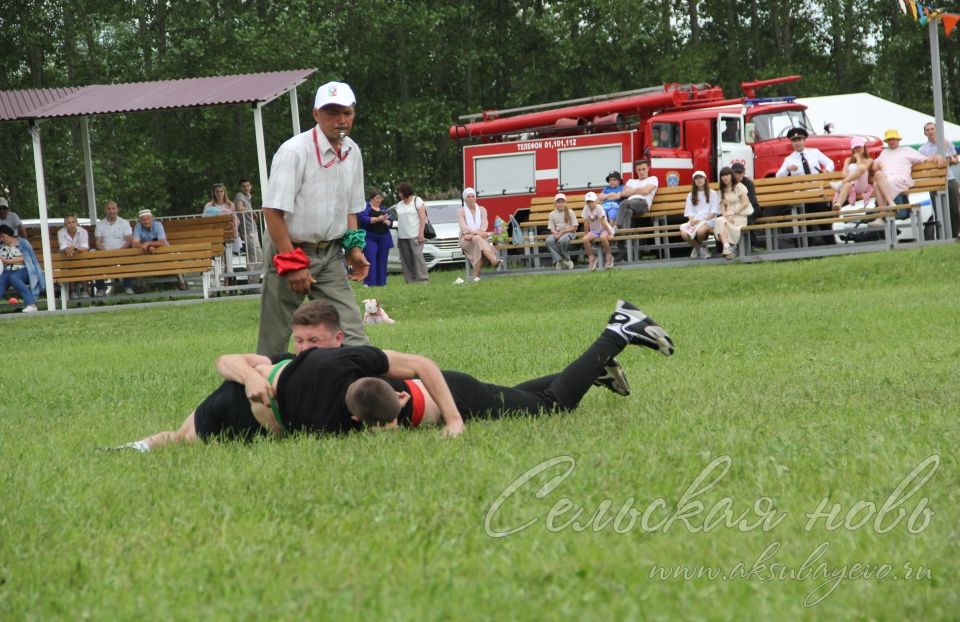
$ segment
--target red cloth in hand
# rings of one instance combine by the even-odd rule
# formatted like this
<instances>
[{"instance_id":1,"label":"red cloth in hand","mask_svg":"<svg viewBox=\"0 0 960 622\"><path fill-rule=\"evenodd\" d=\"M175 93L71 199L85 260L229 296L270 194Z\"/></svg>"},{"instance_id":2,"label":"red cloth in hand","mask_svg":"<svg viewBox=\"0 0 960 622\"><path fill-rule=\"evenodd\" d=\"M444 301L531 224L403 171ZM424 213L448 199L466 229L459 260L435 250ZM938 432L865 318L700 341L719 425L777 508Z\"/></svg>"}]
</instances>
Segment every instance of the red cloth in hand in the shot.
<instances>
[{"instance_id":1,"label":"red cloth in hand","mask_svg":"<svg viewBox=\"0 0 960 622\"><path fill-rule=\"evenodd\" d=\"M273 258L273 262L279 275L283 276L288 273L307 268L309 268L310 260L301 248L295 248L294 250L287 253L276 254Z\"/></svg>"}]
</instances>

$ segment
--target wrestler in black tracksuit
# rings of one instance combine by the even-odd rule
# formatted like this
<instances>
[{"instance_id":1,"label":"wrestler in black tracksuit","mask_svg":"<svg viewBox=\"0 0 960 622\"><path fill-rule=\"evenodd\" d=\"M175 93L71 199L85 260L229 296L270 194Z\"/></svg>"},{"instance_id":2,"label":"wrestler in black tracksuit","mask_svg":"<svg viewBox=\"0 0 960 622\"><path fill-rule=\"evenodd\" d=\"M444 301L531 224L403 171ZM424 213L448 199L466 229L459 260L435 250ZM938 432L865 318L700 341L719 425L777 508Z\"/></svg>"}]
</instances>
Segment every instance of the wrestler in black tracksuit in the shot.
<instances>
[{"instance_id":1,"label":"wrestler in black tracksuit","mask_svg":"<svg viewBox=\"0 0 960 622\"><path fill-rule=\"evenodd\" d=\"M281 375L276 397L285 427L291 431L300 430L313 433L338 433L362 428L362 424L352 419L343 399L350 383L361 377L382 376L390 366L383 351L369 345L331 349L310 349L295 357L289 354L272 357L273 362L294 358ZM513 387L484 383L465 373L454 371L442 371L461 416L465 419L497 419L508 413L533 414L568 411L575 408L597 378L601 376L608 361L624 349L626 342L612 331L604 330L595 342L579 357L560 372L524 382ZM195 411L195 424L198 436L205 440L214 435L248 439L267 432L253 417L243 384L225 380ZM412 405L408 402L400 416L401 421L409 422ZM402 381L389 380L396 390L408 390Z\"/></svg>"}]
</instances>

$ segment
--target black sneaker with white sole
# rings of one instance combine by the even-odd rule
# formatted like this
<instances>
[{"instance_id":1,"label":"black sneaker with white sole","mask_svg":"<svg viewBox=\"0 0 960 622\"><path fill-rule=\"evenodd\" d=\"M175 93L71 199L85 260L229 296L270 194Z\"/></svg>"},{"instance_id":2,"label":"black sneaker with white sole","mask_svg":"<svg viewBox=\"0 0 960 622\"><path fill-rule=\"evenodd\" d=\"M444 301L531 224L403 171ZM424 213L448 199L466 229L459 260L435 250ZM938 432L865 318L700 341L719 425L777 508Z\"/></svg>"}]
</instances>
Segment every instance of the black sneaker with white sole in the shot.
<instances>
[{"instance_id":1,"label":"black sneaker with white sole","mask_svg":"<svg viewBox=\"0 0 960 622\"><path fill-rule=\"evenodd\" d=\"M611 358L604 368L604 373L594 381L594 386L602 386L615 393L622 396L629 396L630 392L629 385L623 369L619 362L615 358Z\"/></svg>"},{"instance_id":2,"label":"black sneaker with white sole","mask_svg":"<svg viewBox=\"0 0 960 622\"><path fill-rule=\"evenodd\" d=\"M672 355L675 349L672 340L663 328L632 304L623 300L619 300L615 309L609 320L608 328L623 336L630 344L644 346L658 351L666 356Z\"/></svg>"}]
</instances>

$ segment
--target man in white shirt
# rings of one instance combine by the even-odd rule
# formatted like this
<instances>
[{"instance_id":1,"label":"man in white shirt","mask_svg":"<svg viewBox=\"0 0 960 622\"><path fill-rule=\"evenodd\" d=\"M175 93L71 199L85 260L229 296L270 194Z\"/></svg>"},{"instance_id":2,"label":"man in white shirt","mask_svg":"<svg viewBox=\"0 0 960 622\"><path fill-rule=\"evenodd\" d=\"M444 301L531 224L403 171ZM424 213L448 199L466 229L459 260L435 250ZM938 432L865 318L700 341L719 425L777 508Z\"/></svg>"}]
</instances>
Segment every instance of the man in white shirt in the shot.
<instances>
[{"instance_id":1,"label":"man in white shirt","mask_svg":"<svg viewBox=\"0 0 960 622\"><path fill-rule=\"evenodd\" d=\"M620 194L621 201L620 208L614 223L616 229L629 228L634 216L642 215L650 210L658 187L658 181L657 177L649 175L650 162L646 160L640 160L635 163L635 177L626 182Z\"/></svg>"},{"instance_id":2,"label":"man in white shirt","mask_svg":"<svg viewBox=\"0 0 960 622\"><path fill-rule=\"evenodd\" d=\"M787 136L790 140L793 152L784 158L782 165L776 173L776 177L808 175L834 171L835 166L833 161L816 148L807 148L805 144L808 133L803 127L793 127L787 132ZM813 225L808 229L821 231L825 234L810 238L810 244L814 245L831 244L835 243L834 237L825 233L832 230L831 225ZM805 209L809 212L829 211L833 208L830 203L806 205Z\"/></svg>"},{"instance_id":3,"label":"man in white shirt","mask_svg":"<svg viewBox=\"0 0 960 622\"><path fill-rule=\"evenodd\" d=\"M329 300L339 312L346 345L368 345L369 341L364 333L359 308L347 279L363 281L370 266L363 254L364 236L358 227L356 214L365 209L363 162L359 147L348 135L353 126L356 99L351 88L345 83L330 82L318 88L313 113L317 126L286 141L274 156L263 208L268 235L265 241L265 265L257 352L265 356L286 351L291 333L291 317L306 297ZM348 278L343 259L352 269Z\"/></svg>"},{"instance_id":4,"label":"man in white shirt","mask_svg":"<svg viewBox=\"0 0 960 622\"><path fill-rule=\"evenodd\" d=\"M786 157L777 173L776 177L817 174L823 172L834 172L834 165L833 161L816 148L807 148L804 143L809 134L804 128L794 127L787 132L787 136L790 140L793 152Z\"/></svg>"},{"instance_id":5,"label":"man in white shirt","mask_svg":"<svg viewBox=\"0 0 960 622\"><path fill-rule=\"evenodd\" d=\"M131 247L133 230L129 222L125 219L119 218L119 209L117 203L111 200L104 203L104 218L98 221L95 228L95 246L97 250L114 250ZM97 281L95 295L102 295L111 292L111 288L104 288L103 281ZM129 295L134 293L132 287L132 279L124 278L122 283L125 293Z\"/></svg>"},{"instance_id":6,"label":"man in white shirt","mask_svg":"<svg viewBox=\"0 0 960 622\"><path fill-rule=\"evenodd\" d=\"M955 147L951 142L947 141L942 151L937 147L936 138L936 128L935 123L929 122L924 125L923 130L928 141L917 149L923 155L929 157L939 155L944 156L947 164L948 202L950 213L952 238L960 237L960 186L952 167L960 162Z\"/></svg>"}]
</instances>

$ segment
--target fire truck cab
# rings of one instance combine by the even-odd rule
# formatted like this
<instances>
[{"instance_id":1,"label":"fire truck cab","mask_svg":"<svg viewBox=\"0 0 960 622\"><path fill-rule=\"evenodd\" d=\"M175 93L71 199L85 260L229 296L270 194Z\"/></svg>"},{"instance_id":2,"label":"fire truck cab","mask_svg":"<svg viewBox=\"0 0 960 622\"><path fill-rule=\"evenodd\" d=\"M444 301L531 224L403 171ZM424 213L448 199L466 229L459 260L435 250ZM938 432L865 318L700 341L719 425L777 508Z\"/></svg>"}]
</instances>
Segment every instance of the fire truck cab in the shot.
<instances>
[{"instance_id":1,"label":"fire truck cab","mask_svg":"<svg viewBox=\"0 0 960 622\"><path fill-rule=\"evenodd\" d=\"M777 98L772 100L750 99L740 105L712 107L697 110L669 111L654 115L646 121L644 157L651 160L651 170L668 186L690 183L693 170L705 170L714 182L721 168L737 163L744 165L747 176L754 178L773 177L792 147L785 134L793 127L804 127L810 134L806 146L817 148L834 161L838 169L850 151L850 136L816 134L801 104L794 103L792 98ZM882 146L878 138L868 142L870 150L878 152Z\"/></svg>"},{"instance_id":2,"label":"fire truck cab","mask_svg":"<svg viewBox=\"0 0 960 622\"><path fill-rule=\"evenodd\" d=\"M851 136L815 133L803 106L790 97L756 98L756 88L798 80L799 75L769 80L741 83L745 97L726 99L721 88L708 85L672 85L572 101L461 117L470 122L450 127L450 138L469 141L463 147L464 186L473 186L492 220L496 215L506 219L529 206L533 197L550 196L557 192L576 193L601 190L610 171L619 171L625 181L633 175L634 161L649 158L652 172L663 186L690 185L693 171L704 170L714 182L721 167L742 163L750 177L772 177L793 148L785 133L792 127L804 127L810 134L806 146L818 148L840 168L850 149ZM883 146L879 139L866 136L869 153L876 155Z\"/></svg>"}]
</instances>

